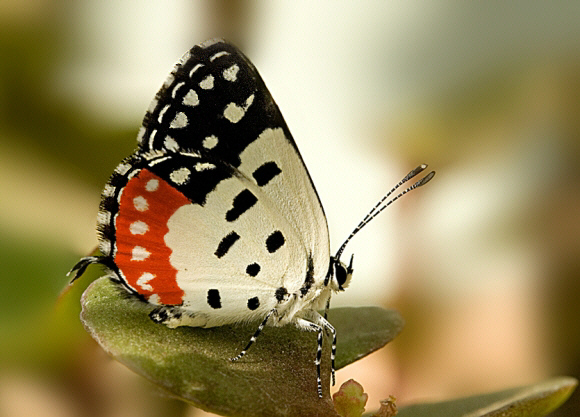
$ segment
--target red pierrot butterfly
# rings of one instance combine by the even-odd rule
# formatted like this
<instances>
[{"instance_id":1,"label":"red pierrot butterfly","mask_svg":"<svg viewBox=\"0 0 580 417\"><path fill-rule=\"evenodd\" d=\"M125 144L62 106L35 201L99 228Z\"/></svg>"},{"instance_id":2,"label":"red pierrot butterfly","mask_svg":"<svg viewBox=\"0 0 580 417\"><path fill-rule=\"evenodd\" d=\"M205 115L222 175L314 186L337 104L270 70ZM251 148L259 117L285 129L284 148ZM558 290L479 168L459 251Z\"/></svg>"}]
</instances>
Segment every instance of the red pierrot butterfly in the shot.
<instances>
[{"instance_id":1,"label":"red pierrot butterfly","mask_svg":"<svg viewBox=\"0 0 580 417\"><path fill-rule=\"evenodd\" d=\"M326 318L332 293L342 291L348 286L353 271L352 260L346 266L340 258L348 241L385 208L403 194L428 182L435 173L430 173L391 199L386 199L401 185L425 169L424 164L413 170L377 204L355 229L334 256L330 255L328 228L322 205L296 145L278 108L254 66L237 48L221 40L212 40L191 49L180 60L151 103L138 135L138 149L118 166L103 191L98 217L99 247L102 255L82 258L71 271L76 280L90 264L101 263L126 291L152 306L150 318L171 328L179 326L211 327L255 320L261 322L247 345L232 361L241 359L266 325L280 326L291 323L302 329L318 332L316 360L318 395L322 396L320 373L323 337L325 330L333 337L331 352L333 384L337 334Z\"/></svg>"}]
</instances>

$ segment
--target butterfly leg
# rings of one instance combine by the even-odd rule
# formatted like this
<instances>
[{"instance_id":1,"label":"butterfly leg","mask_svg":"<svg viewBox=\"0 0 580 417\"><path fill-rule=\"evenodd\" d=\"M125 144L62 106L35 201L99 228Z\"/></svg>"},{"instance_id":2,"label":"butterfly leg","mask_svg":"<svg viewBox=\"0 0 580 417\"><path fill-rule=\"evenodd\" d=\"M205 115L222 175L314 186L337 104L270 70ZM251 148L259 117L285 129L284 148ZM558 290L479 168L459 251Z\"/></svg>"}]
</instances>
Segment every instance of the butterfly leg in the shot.
<instances>
[{"instance_id":1,"label":"butterfly leg","mask_svg":"<svg viewBox=\"0 0 580 417\"><path fill-rule=\"evenodd\" d=\"M251 338L247 346L236 356L229 359L233 362L236 361L240 359L244 356L255 341L262 331L267 322L271 315L277 311L276 309L272 309L266 316L264 320L263 320L254 334Z\"/></svg>"},{"instance_id":2,"label":"butterfly leg","mask_svg":"<svg viewBox=\"0 0 580 417\"><path fill-rule=\"evenodd\" d=\"M334 387L335 383L335 367L336 345L337 339L336 332L334 328L327 320L328 311L330 306L330 296L326 303L323 317L324 321L323 325L331 333L333 338L331 352L331 364L332 384Z\"/></svg>"},{"instance_id":3,"label":"butterfly leg","mask_svg":"<svg viewBox=\"0 0 580 417\"><path fill-rule=\"evenodd\" d=\"M335 329L325 317L314 311L312 311L308 316L303 319L297 319L297 325L305 330L314 331L318 332L316 364L317 368L317 377L319 397L322 397L322 391L320 373L320 367L323 343L323 332L325 330L332 335L331 358L331 371L332 385L335 386L335 367L336 345L337 338Z\"/></svg>"},{"instance_id":4,"label":"butterfly leg","mask_svg":"<svg viewBox=\"0 0 580 417\"><path fill-rule=\"evenodd\" d=\"M309 331L314 331L318 333L317 340L317 352L315 362L316 367L317 371L317 386L318 394L319 398L322 398L321 366L320 368L321 363L323 342L323 327L307 319L298 318L296 321L296 325L300 328Z\"/></svg>"},{"instance_id":5,"label":"butterfly leg","mask_svg":"<svg viewBox=\"0 0 580 417\"><path fill-rule=\"evenodd\" d=\"M322 320L321 320L324 324L325 329L326 329L330 332L332 336L331 357L331 368L332 384L334 387L335 383L335 361L336 351L337 337L335 328L324 318L321 317Z\"/></svg>"}]
</instances>

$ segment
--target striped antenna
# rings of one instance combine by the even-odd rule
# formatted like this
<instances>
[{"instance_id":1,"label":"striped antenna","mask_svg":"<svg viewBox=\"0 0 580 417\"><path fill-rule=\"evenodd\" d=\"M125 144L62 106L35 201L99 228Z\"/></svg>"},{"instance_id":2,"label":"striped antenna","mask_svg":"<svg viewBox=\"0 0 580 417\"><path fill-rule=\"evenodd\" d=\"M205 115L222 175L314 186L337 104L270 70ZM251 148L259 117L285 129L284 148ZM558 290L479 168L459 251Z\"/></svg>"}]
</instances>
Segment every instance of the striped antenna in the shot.
<instances>
[{"instance_id":1,"label":"striped antenna","mask_svg":"<svg viewBox=\"0 0 580 417\"><path fill-rule=\"evenodd\" d=\"M422 164L411 171L387 193L380 199L377 203L361 221L351 233L340 247L337 252L334 258L338 261L345 248L351 239L363 228L382 212L387 207L404 195L413 190L429 182L435 176L435 171L431 171L427 175L420 179L412 185L389 200L387 200L392 194L404 184L426 169L428 165Z\"/></svg>"}]
</instances>

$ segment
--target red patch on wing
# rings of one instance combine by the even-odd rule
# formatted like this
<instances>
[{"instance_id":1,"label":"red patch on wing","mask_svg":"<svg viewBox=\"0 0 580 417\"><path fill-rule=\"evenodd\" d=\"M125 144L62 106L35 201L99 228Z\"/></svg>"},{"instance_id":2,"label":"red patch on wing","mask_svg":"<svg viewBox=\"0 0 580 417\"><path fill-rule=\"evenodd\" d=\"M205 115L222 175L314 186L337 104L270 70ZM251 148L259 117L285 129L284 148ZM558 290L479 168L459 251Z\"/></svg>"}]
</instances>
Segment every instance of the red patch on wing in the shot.
<instances>
[{"instance_id":1,"label":"red patch on wing","mask_svg":"<svg viewBox=\"0 0 580 417\"><path fill-rule=\"evenodd\" d=\"M176 279L177 271L170 263L169 258L172 251L165 243L164 238L168 231L167 222L177 209L190 203L186 197L161 178L146 169L142 169L137 175L130 180L124 188L121 195L119 212L115 222L117 251L115 257L115 262L124 276L128 284L140 294L148 298L155 294L159 297L158 302L162 304L177 305L182 303L184 292L179 286Z\"/></svg>"}]
</instances>

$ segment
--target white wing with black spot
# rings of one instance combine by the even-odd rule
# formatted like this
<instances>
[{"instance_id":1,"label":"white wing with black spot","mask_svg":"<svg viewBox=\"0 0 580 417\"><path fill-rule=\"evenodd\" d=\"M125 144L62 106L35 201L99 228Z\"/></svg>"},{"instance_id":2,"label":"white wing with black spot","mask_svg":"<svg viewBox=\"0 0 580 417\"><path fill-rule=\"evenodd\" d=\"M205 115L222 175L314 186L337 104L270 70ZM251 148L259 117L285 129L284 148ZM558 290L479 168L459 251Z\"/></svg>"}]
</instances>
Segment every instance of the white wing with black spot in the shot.
<instances>
[{"instance_id":1,"label":"white wing with black spot","mask_svg":"<svg viewBox=\"0 0 580 417\"><path fill-rule=\"evenodd\" d=\"M130 225L136 222L160 222L154 211L124 210L122 198L138 199L145 184L140 179L152 175L169 185L168 191L147 198L175 200L175 211L167 220L168 231L160 241L161 231L150 234L150 245L166 245L170 250L170 265L163 268L177 270L175 280L182 291L182 307L211 317L205 325L217 325L263 315L277 304L283 292L309 291L312 286L322 285L329 266L329 238L324 212L307 170L279 110L253 65L238 49L220 41L194 47L181 59L150 105L139 134L139 149L134 156L119 166L103 193L100 218L101 250L113 259L121 278L125 278L124 268L143 266L132 262L133 238ZM176 304L175 286L163 285L160 278L152 272L139 282L140 270L133 280L126 279L130 289L156 304ZM177 197L167 197L175 189L188 200L186 205ZM148 236L146 232L139 238L140 248L148 245ZM126 224L123 231L116 226Z\"/></svg>"}]
</instances>

